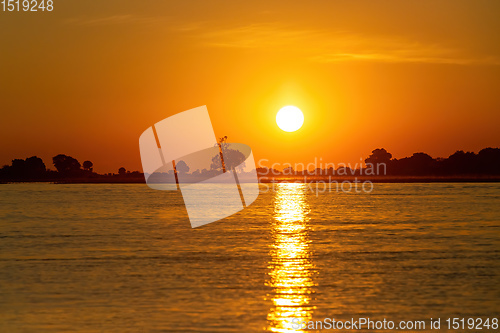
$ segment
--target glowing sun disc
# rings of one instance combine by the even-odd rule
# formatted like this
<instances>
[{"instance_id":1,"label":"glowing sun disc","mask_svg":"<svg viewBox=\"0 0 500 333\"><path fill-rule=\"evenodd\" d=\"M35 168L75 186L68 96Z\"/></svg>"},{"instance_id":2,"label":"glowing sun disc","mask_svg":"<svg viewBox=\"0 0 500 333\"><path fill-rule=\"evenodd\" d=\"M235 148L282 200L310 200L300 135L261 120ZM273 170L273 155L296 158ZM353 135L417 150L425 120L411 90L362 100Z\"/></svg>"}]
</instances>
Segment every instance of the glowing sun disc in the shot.
<instances>
[{"instance_id":1,"label":"glowing sun disc","mask_svg":"<svg viewBox=\"0 0 500 333\"><path fill-rule=\"evenodd\" d=\"M304 116L301 110L294 106L285 106L279 110L276 116L276 122L279 128L287 132L293 132L301 128L303 124L304 120Z\"/></svg>"}]
</instances>

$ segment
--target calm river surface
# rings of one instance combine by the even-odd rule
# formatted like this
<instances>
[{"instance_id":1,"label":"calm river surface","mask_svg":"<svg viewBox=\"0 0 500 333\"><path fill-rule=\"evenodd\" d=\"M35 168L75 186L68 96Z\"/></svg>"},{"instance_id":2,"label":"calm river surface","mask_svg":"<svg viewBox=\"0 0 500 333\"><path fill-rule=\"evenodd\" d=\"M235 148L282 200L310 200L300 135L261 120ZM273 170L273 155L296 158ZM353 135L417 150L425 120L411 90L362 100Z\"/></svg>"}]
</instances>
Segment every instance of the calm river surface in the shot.
<instances>
[{"instance_id":1,"label":"calm river surface","mask_svg":"<svg viewBox=\"0 0 500 333\"><path fill-rule=\"evenodd\" d=\"M226 219L191 230L181 195L176 192L154 191L143 185L98 185L12 184L0 185L0 332L285 332L293 332L291 321L320 321L327 317L342 320L362 318L414 321L441 318L442 329L447 318L499 317L500 303L500 184L462 184L375 184L372 193L312 192L306 184L277 184L273 191L261 186L261 195L250 207Z\"/></svg>"}]
</instances>

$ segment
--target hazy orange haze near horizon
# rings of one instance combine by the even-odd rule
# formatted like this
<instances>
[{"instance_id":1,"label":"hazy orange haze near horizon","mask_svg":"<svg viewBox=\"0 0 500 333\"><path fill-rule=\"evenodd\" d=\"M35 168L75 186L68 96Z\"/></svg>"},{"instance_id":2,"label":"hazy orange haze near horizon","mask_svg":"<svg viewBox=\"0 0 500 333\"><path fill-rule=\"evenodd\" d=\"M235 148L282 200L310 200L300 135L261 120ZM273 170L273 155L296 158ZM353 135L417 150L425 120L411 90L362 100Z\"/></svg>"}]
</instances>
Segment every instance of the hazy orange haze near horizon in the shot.
<instances>
[{"instance_id":1,"label":"hazy orange haze near horizon","mask_svg":"<svg viewBox=\"0 0 500 333\"><path fill-rule=\"evenodd\" d=\"M0 13L0 86L1 134L0 165L7 164L13 159L39 155L48 167L52 167L51 157L61 153L70 155L81 161L92 160L96 172L116 172L121 165L130 170L141 170L138 142L139 135L151 125L175 113L202 105L207 105L216 134L251 146L257 159L267 159L270 163L308 163L320 158L325 162L357 163L374 149L384 147L398 158L422 151L435 157L448 156L458 149L475 151L488 146L500 146L500 1L282 1L278 2L204 1L119 1L73 0L55 1L52 13ZM276 112L284 105L296 105L305 115L304 126L297 132L288 133L280 130L275 123Z\"/></svg>"}]
</instances>

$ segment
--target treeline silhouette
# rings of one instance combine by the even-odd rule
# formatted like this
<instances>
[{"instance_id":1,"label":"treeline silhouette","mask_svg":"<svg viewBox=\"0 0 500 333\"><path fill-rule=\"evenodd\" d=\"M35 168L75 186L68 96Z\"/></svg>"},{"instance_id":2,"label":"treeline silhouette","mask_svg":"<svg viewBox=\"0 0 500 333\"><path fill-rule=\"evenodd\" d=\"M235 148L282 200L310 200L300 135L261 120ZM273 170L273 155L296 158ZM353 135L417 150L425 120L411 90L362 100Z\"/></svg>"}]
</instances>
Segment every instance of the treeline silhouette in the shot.
<instances>
[{"instance_id":1,"label":"treeline silhouette","mask_svg":"<svg viewBox=\"0 0 500 333\"><path fill-rule=\"evenodd\" d=\"M100 174L93 171L93 162L86 160L81 164L76 158L62 154L53 157L52 160L55 170L48 169L41 158L34 156L24 159L13 159L11 165L4 165L0 170L0 181L6 182L29 181L57 181L72 180L77 181L92 180L96 181L103 180L127 181L133 179L139 181L143 180L143 174L137 171L132 172L128 171L123 167L119 168L117 174L112 173Z\"/></svg>"},{"instance_id":2,"label":"treeline silhouette","mask_svg":"<svg viewBox=\"0 0 500 333\"><path fill-rule=\"evenodd\" d=\"M479 153L458 151L446 158L434 158L423 152L414 153L412 156L399 159L393 158L391 153L382 147L372 151L371 155L365 159L365 167L352 169L344 165L335 169L331 167L324 169L297 171L290 167L280 170L265 168L257 168L257 173L260 177L301 176L309 175L322 176L372 176L417 177L421 176L432 177L477 177L500 176L500 148L486 148L479 151ZM144 174L138 171L129 172L123 167L118 168L118 173L99 174L93 171L93 163L87 160L81 164L76 158L62 154L52 157L52 162L55 170L48 169L41 158L34 156L24 159L13 159L11 165L4 165L0 170L0 182L9 182L38 181L98 182L102 181L111 182L144 182ZM179 172L189 172L189 168L183 168L183 164L178 164ZM193 174L200 171L196 170Z\"/></svg>"},{"instance_id":3,"label":"treeline silhouette","mask_svg":"<svg viewBox=\"0 0 500 333\"><path fill-rule=\"evenodd\" d=\"M433 158L429 155L422 152L414 153L412 156L399 159L393 158L391 153L383 148L379 148L372 151L371 155L365 159L365 166L356 166L352 168L341 163L337 168L331 167L317 168L314 170L308 170L296 171L290 166L280 171L272 168L257 168L258 175L261 177L292 177L315 176L319 177L332 176L363 176L378 177L382 176L405 177L475 177L500 176L500 148L488 148L482 149L479 153L458 151L446 158Z\"/></svg>"},{"instance_id":4,"label":"treeline silhouette","mask_svg":"<svg viewBox=\"0 0 500 333\"><path fill-rule=\"evenodd\" d=\"M381 163L385 164L387 169L386 171L387 175L404 176L477 176L500 175L500 148L487 148L480 150L478 154L471 152L458 151L446 158L433 158L429 155L422 152L414 153L411 157L407 157L399 159L392 158L392 154L383 148L373 150L371 155L365 160L365 164L371 164L376 166Z\"/></svg>"}]
</instances>

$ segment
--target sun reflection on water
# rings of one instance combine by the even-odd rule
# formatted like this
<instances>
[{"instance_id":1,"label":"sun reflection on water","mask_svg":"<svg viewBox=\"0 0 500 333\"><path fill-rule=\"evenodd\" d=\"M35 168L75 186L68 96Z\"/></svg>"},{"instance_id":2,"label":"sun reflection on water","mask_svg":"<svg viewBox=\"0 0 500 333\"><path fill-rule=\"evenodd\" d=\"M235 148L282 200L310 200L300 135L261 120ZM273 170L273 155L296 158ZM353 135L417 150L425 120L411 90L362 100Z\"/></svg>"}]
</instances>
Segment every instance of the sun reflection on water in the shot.
<instances>
[{"instance_id":1,"label":"sun reflection on water","mask_svg":"<svg viewBox=\"0 0 500 333\"><path fill-rule=\"evenodd\" d=\"M306 186L302 184L277 184L274 199L274 208L272 229L274 241L271 252L271 259L268 267L271 279L269 284L273 289L272 299L274 304L268 315L268 330L274 332L304 332L293 328L291 321L295 318L302 323L311 320L314 308L311 304L311 296L314 285L313 276L315 269L311 257L309 246L310 241L308 235L309 231L307 215L310 209L306 199Z\"/></svg>"}]
</instances>

